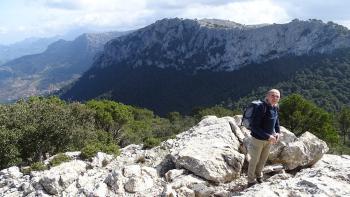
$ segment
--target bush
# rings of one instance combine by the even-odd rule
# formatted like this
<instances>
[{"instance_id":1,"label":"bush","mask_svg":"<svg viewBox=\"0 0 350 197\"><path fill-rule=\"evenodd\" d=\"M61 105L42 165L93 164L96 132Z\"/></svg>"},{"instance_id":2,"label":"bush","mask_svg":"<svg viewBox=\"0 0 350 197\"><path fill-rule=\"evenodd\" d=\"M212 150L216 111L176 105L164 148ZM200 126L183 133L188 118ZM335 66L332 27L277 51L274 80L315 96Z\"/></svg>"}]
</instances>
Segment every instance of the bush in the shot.
<instances>
[{"instance_id":1,"label":"bush","mask_svg":"<svg viewBox=\"0 0 350 197\"><path fill-rule=\"evenodd\" d=\"M57 166L61 164L62 163L67 162L71 160L71 158L66 155L62 153L60 153L54 157L50 162L50 165L53 166Z\"/></svg>"},{"instance_id":2,"label":"bush","mask_svg":"<svg viewBox=\"0 0 350 197\"><path fill-rule=\"evenodd\" d=\"M281 100L280 109L280 117L281 125L283 125L289 129L298 136L307 131L311 132L319 138L333 145L338 142L339 137L334 126L334 123L332 115L324 110L318 107L312 102L305 99L300 95L296 94L293 94L288 96Z\"/></svg>"},{"instance_id":3,"label":"bush","mask_svg":"<svg viewBox=\"0 0 350 197\"><path fill-rule=\"evenodd\" d=\"M160 145L161 141L159 138L149 137L145 139L144 142L144 148L150 148Z\"/></svg>"},{"instance_id":4,"label":"bush","mask_svg":"<svg viewBox=\"0 0 350 197\"><path fill-rule=\"evenodd\" d=\"M94 143L95 144L89 144L84 147L81 151L81 158L83 159L87 159L91 158L96 155L96 153L100 151L99 147Z\"/></svg>"},{"instance_id":5,"label":"bush","mask_svg":"<svg viewBox=\"0 0 350 197\"><path fill-rule=\"evenodd\" d=\"M328 154L346 155L350 155L350 147L349 147L345 145L337 145L335 146L331 146L329 151Z\"/></svg>"},{"instance_id":6,"label":"bush","mask_svg":"<svg viewBox=\"0 0 350 197\"><path fill-rule=\"evenodd\" d=\"M84 159L89 159L93 157L98 153L96 152L103 152L108 154L112 154L116 156L118 156L120 153L119 146L117 145L112 143L108 144L104 144L100 142L94 142L87 144L81 151L81 157Z\"/></svg>"},{"instance_id":7,"label":"bush","mask_svg":"<svg viewBox=\"0 0 350 197\"><path fill-rule=\"evenodd\" d=\"M19 164L22 160L20 157L20 153L17 142L18 140L19 134L18 134L13 130L8 130L4 128L0 128L0 169L6 168L15 165Z\"/></svg>"},{"instance_id":8,"label":"bush","mask_svg":"<svg viewBox=\"0 0 350 197\"><path fill-rule=\"evenodd\" d=\"M120 149L118 145L116 144L109 144L107 145L103 145L101 148L101 152L108 153L106 154L111 154L115 156L121 155L120 154Z\"/></svg>"},{"instance_id":9,"label":"bush","mask_svg":"<svg viewBox=\"0 0 350 197\"><path fill-rule=\"evenodd\" d=\"M29 167L24 167L26 168L22 168L21 171L22 173L26 175L31 174L29 173L33 170Z\"/></svg>"},{"instance_id":10,"label":"bush","mask_svg":"<svg viewBox=\"0 0 350 197\"><path fill-rule=\"evenodd\" d=\"M24 174L30 174L31 171L40 171L47 170L48 168L44 163L40 162L36 162L34 163L29 167L22 168L21 171Z\"/></svg>"},{"instance_id":11,"label":"bush","mask_svg":"<svg viewBox=\"0 0 350 197\"><path fill-rule=\"evenodd\" d=\"M30 167L31 171L41 171L46 170L49 168L42 162L37 162L33 163Z\"/></svg>"}]
</instances>

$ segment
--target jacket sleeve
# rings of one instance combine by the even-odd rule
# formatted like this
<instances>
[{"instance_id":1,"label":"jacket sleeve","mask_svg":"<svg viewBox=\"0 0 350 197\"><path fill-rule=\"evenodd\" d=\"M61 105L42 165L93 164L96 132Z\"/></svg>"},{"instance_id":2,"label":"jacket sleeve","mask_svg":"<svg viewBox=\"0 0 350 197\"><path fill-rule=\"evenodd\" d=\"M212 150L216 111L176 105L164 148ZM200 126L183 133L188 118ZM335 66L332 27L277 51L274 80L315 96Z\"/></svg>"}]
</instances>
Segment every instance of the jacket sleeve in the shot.
<instances>
[{"instance_id":1,"label":"jacket sleeve","mask_svg":"<svg viewBox=\"0 0 350 197\"><path fill-rule=\"evenodd\" d=\"M280 133L280 126L279 122L279 118L278 115L276 120L275 127L275 131L276 133Z\"/></svg>"},{"instance_id":2,"label":"jacket sleeve","mask_svg":"<svg viewBox=\"0 0 350 197\"><path fill-rule=\"evenodd\" d=\"M251 130L254 134L262 139L267 140L269 139L270 135L265 132L262 127L261 127L264 116L264 108L263 104L261 105L259 105L255 110L257 111L254 114L252 122Z\"/></svg>"}]
</instances>

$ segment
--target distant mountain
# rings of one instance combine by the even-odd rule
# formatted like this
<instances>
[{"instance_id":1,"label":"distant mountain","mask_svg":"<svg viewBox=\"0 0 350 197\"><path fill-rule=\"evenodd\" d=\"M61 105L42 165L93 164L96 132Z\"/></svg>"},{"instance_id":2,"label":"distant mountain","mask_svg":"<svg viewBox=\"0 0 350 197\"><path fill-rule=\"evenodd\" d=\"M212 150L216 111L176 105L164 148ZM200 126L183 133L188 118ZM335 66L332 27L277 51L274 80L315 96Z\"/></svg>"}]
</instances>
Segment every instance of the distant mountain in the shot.
<instances>
[{"instance_id":1,"label":"distant mountain","mask_svg":"<svg viewBox=\"0 0 350 197\"><path fill-rule=\"evenodd\" d=\"M107 43L104 52L94 62L93 66L75 83L62 93L62 98L72 100L87 100L93 98L108 98L131 104L149 108L161 115L171 111L177 111L189 113L193 107L214 105L228 99L233 102L250 93L260 86L272 86L277 83L290 79L297 71L305 68L321 58L326 57L341 49L345 50L350 47L350 31L346 28L331 22L325 23L319 20L300 21L296 19L286 24L259 25L249 26L227 21L212 19L199 20L177 19L164 19L130 34Z\"/></svg>"},{"instance_id":2,"label":"distant mountain","mask_svg":"<svg viewBox=\"0 0 350 197\"><path fill-rule=\"evenodd\" d=\"M57 35L56 37L42 38L28 38L22 41L13 44L7 45L0 45L0 65L4 63L19 57L26 55L41 53L47 49L48 45L58 40L59 38Z\"/></svg>"},{"instance_id":3,"label":"distant mountain","mask_svg":"<svg viewBox=\"0 0 350 197\"><path fill-rule=\"evenodd\" d=\"M10 100L26 97L32 95L45 94L54 91L76 79L85 71L90 67L96 54L100 53L103 49L104 44L114 38L127 34L127 32L108 32L110 33L88 34L84 34L71 41L59 40L51 44L43 53L24 56L8 62L0 67L0 101L4 102Z\"/></svg>"}]
</instances>

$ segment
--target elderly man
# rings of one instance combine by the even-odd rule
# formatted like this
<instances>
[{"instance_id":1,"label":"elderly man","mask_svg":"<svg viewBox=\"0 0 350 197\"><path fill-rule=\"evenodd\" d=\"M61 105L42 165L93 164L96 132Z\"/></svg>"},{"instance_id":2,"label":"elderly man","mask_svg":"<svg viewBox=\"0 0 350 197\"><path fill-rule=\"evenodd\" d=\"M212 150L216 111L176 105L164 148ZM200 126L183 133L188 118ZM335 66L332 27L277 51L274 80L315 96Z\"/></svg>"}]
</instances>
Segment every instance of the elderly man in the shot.
<instances>
[{"instance_id":1,"label":"elderly man","mask_svg":"<svg viewBox=\"0 0 350 197\"><path fill-rule=\"evenodd\" d=\"M263 178L262 170L266 162L269 155L271 144L276 143L279 137L280 132L278 114L278 103L280 99L280 92L276 89L272 89L267 92L265 100L262 104L257 107L252 120L251 131L252 138L250 146L248 151L250 158L248 169L248 188L256 183L255 178L259 184L263 182L262 176Z\"/></svg>"}]
</instances>

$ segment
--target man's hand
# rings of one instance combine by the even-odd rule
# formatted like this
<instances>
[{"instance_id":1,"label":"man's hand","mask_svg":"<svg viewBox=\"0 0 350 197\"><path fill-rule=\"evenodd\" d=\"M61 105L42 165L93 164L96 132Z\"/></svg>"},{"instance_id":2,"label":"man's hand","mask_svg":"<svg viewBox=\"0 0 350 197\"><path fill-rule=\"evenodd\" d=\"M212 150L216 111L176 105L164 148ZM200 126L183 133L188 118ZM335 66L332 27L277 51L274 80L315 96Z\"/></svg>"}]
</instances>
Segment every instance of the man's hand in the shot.
<instances>
[{"instance_id":1,"label":"man's hand","mask_svg":"<svg viewBox=\"0 0 350 197\"><path fill-rule=\"evenodd\" d=\"M275 144L277 141L276 137L274 135L270 135L270 136L268 140L271 144Z\"/></svg>"},{"instance_id":2,"label":"man's hand","mask_svg":"<svg viewBox=\"0 0 350 197\"><path fill-rule=\"evenodd\" d=\"M276 142L279 140L282 135L281 133L275 133L274 136L276 138Z\"/></svg>"}]
</instances>

